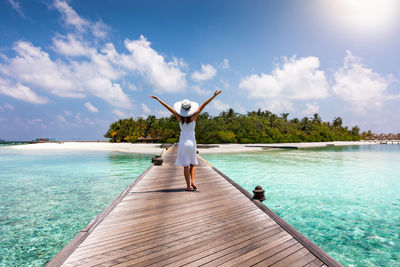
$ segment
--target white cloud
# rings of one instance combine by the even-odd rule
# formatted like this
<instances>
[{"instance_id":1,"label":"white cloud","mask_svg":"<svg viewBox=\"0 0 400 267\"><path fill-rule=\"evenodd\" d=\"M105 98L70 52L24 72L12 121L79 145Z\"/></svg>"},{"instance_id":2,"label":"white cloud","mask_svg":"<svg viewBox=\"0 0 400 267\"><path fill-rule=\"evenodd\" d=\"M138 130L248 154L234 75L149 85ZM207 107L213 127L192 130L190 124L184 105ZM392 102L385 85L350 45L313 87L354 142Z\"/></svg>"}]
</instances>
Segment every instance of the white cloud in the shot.
<instances>
[{"instance_id":1,"label":"white cloud","mask_svg":"<svg viewBox=\"0 0 400 267\"><path fill-rule=\"evenodd\" d=\"M23 101L28 102L35 104L44 104L49 102L49 99L45 97L37 95L37 94L28 87L23 85L19 83L14 83L8 80L2 79L0 76L0 94L6 95Z\"/></svg>"},{"instance_id":2,"label":"white cloud","mask_svg":"<svg viewBox=\"0 0 400 267\"><path fill-rule=\"evenodd\" d=\"M94 121L86 117L82 117L79 112L75 116L75 122L70 125L77 126L81 126L94 125L95 123Z\"/></svg>"},{"instance_id":3,"label":"white cloud","mask_svg":"<svg viewBox=\"0 0 400 267\"><path fill-rule=\"evenodd\" d=\"M302 113L306 115L313 115L314 113L318 113L319 111L319 105L315 102L311 103L307 103L305 104L306 106L305 111L304 109Z\"/></svg>"},{"instance_id":4,"label":"white cloud","mask_svg":"<svg viewBox=\"0 0 400 267\"><path fill-rule=\"evenodd\" d=\"M100 20L96 22L92 22L81 17L77 13L66 1L59 0L55 0L53 5L61 14L63 18L66 25L73 26L78 32L83 33L87 32L88 30L97 38L103 39L103 38L107 37L108 32L110 28L104 23Z\"/></svg>"},{"instance_id":5,"label":"white cloud","mask_svg":"<svg viewBox=\"0 0 400 267\"><path fill-rule=\"evenodd\" d=\"M97 113L99 112L98 108L97 108L90 103L91 102L87 102L83 105L88 109L88 111L93 113Z\"/></svg>"},{"instance_id":6,"label":"white cloud","mask_svg":"<svg viewBox=\"0 0 400 267\"><path fill-rule=\"evenodd\" d=\"M85 85L93 95L103 99L108 102L114 106L124 108L131 108L132 106L131 102L128 97L123 91L118 83L113 83L108 79L100 77L97 77L86 81Z\"/></svg>"},{"instance_id":7,"label":"white cloud","mask_svg":"<svg viewBox=\"0 0 400 267\"><path fill-rule=\"evenodd\" d=\"M121 118L125 118L129 117L128 114L118 109L115 109L111 112L114 114L118 117Z\"/></svg>"},{"instance_id":8,"label":"white cloud","mask_svg":"<svg viewBox=\"0 0 400 267\"><path fill-rule=\"evenodd\" d=\"M292 102L288 101L284 99L270 99L258 104L259 107L264 110L268 110L274 113L278 113L291 111L295 109L294 108Z\"/></svg>"},{"instance_id":9,"label":"white cloud","mask_svg":"<svg viewBox=\"0 0 400 267\"><path fill-rule=\"evenodd\" d=\"M182 91L186 85L185 73L181 71L178 61L166 62L163 56L157 53L150 45L151 44L142 34L138 40L125 40L125 45L131 54L127 55L121 55L119 62L120 64L129 69L139 72L144 78L153 88L154 91L159 92L168 92L170 93Z\"/></svg>"},{"instance_id":10,"label":"white cloud","mask_svg":"<svg viewBox=\"0 0 400 267\"><path fill-rule=\"evenodd\" d=\"M56 117L59 123L60 122L62 124L68 123L67 122L67 121L64 116L60 115L57 115Z\"/></svg>"},{"instance_id":11,"label":"white cloud","mask_svg":"<svg viewBox=\"0 0 400 267\"><path fill-rule=\"evenodd\" d=\"M229 62L229 61L226 57L223 61L223 62L220 63L219 66L221 69L228 69L230 67Z\"/></svg>"},{"instance_id":12,"label":"white cloud","mask_svg":"<svg viewBox=\"0 0 400 267\"><path fill-rule=\"evenodd\" d=\"M159 110L157 113L158 117L168 117L172 115L171 112L170 112L167 110Z\"/></svg>"},{"instance_id":13,"label":"white cloud","mask_svg":"<svg viewBox=\"0 0 400 267\"><path fill-rule=\"evenodd\" d=\"M229 109L231 105L224 103L218 99L214 99L212 102L212 107L218 111L225 111Z\"/></svg>"},{"instance_id":14,"label":"white cloud","mask_svg":"<svg viewBox=\"0 0 400 267\"><path fill-rule=\"evenodd\" d=\"M194 90L197 94L202 95L209 95L212 93L210 92L212 91L203 89L199 86L197 85L193 85L195 86L192 86L193 92Z\"/></svg>"},{"instance_id":15,"label":"white cloud","mask_svg":"<svg viewBox=\"0 0 400 267\"><path fill-rule=\"evenodd\" d=\"M12 111L13 109L14 111L14 108L11 104L7 103L4 105L4 108Z\"/></svg>"},{"instance_id":16,"label":"white cloud","mask_svg":"<svg viewBox=\"0 0 400 267\"><path fill-rule=\"evenodd\" d=\"M151 113L151 112L150 108L145 104L143 102L141 106L143 111L143 112L147 114Z\"/></svg>"},{"instance_id":17,"label":"white cloud","mask_svg":"<svg viewBox=\"0 0 400 267\"><path fill-rule=\"evenodd\" d=\"M66 109L64 109L64 114L68 116L72 116L74 114L72 112Z\"/></svg>"},{"instance_id":18,"label":"white cloud","mask_svg":"<svg viewBox=\"0 0 400 267\"><path fill-rule=\"evenodd\" d=\"M44 123L43 119L39 118L33 118L35 119L30 119L19 121L22 122L24 125L25 123L24 127L25 126L27 125L25 124L29 124L35 127L45 129L47 128L45 124Z\"/></svg>"},{"instance_id":19,"label":"white cloud","mask_svg":"<svg viewBox=\"0 0 400 267\"><path fill-rule=\"evenodd\" d=\"M53 38L53 40L54 50L58 53L63 54L69 56L88 56L94 53L95 49L88 47L90 46L84 43L78 38L72 34L68 34L67 36L59 35Z\"/></svg>"},{"instance_id":20,"label":"white cloud","mask_svg":"<svg viewBox=\"0 0 400 267\"><path fill-rule=\"evenodd\" d=\"M126 86L127 88L133 91L138 91L138 89L135 85L135 84L128 82L127 81Z\"/></svg>"},{"instance_id":21,"label":"white cloud","mask_svg":"<svg viewBox=\"0 0 400 267\"><path fill-rule=\"evenodd\" d=\"M220 80L220 81L222 85L225 89L230 87L230 86L229 82L228 82L223 79Z\"/></svg>"},{"instance_id":22,"label":"white cloud","mask_svg":"<svg viewBox=\"0 0 400 267\"><path fill-rule=\"evenodd\" d=\"M51 60L50 56L39 47L35 47L31 43L19 41L14 46L14 50L17 52L17 56L9 60L7 65L0 64L0 72L33 88L44 90L61 97L83 98L90 94L103 99L116 107L130 108L132 105L128 97L123 91L118 83L114 83L111 79L119 78L123 73L114 70L109 62L104 58L106 56L93 53L91 61L83 61L79 62L73 61L65 63L60 60L55 61Z\"/></svg>"},{"instance_id":23,"label":"white cloud","mask_svg":"<svg viewBox=\"0 0 400 267\"><path fill-rule=\"evenodd\" d=\"M352 55L350 51L346 51L347 55L344 59L344 66L339 69L334 75L336 83L332 88L334 92L345 100L353 104L355 109L360 112L367 109L373 109L380 108L385 100L398 98L400 97L386 94L385 93L392 79L390 76L386 78L375 72L371 69L366 67L362 64L361 59Z\"/></svg>"},{"instance_id":24,"label":"white cloud","mask_svg":"<svg viewBox=\"0 0 400 267\"><path fill-rule=\"evenodd\" d=\"M36 86L46 89L52 93L59 96L70 97L83 97L84 95L81 89L73 79L68 79L68 77L72 77L74 76L70 68L61 62L56 62L51 60L48 53L41 50L41 48L33 46L32 43L20 41L15 43L13 49L17 52L17 56L9 60L8 65L4 65L0 64L0 70L3 74L34 87Z\"/></svg>"},{"instance_id":25,"label":"white cloud","mask_svg":"<svg viewBox=\"0 0 400 267\"><path fill-rule=\"evenodd\" d=\"M106 38L109 31L109 26L104 23L100 20L95 23L92 23L91 25L91 29L94 36L98 38L102 39Z\"/></svg>"},{"instance_id":26,"label":"white cloud","mask_svg":"<svg viewBox=\"0 0 400 267\"><path fill-rule=\"evenodd\" d=\"M25 18L25 15L21 7L19 2L15 0L8 0L9 3L14 10L23 18Z\"/></svg>"},{"instance_id":27,"label":"white cloud","mask_svg":"<svg viewBox=\"0 0 400 267\"><path fill-rule=\"evenodd\" d=\"M193 72L191 76L193 80L198 81L203 81L211 79L217 74L217 70L211 65L208 64L206 65L201 64L201 71L197 71Z\"/></svg>"},{"instance_id":28,"label":"white cloud","mask_svg":"<svg viewBox=\"0 0 400 267\"><path fill-rule=\"evenodd\" d=\"M82 18L77 14L75 10L70 7L66 2L58 0L54 0L54 7L61 13L66 24L74 26L78 31L83 32L84 32L86 28L90 25L89 21L86 20Z\"/></svg>"},{"instance_id":29,"label":"white cloud","mask_svg":"<svg viewBox=\"0 0 400 267\"><path fill-rule=\"evenodd\" d=\"M242 113L240 114L245 114L246 112L245 108L240 104L239 103L235 103L234 106L234 107L235 112Z\"/></svg>"},{"instance_id":30,"label":"white cloud","mask_svg":"<svg viewBox=\"0 0 400 267\"><path fill-rule=\"evenodd\" d=\"M12 111L14 110L14 108L11 104L7 103L3 106L0 106L0 110L3 111L7 110Z\"/></svg>"},{"instance_id":31,"label":"white cloud","mask_svg":"<svg viewBox=\"0 0 400 267\"><path fill-rule=\"evenodd\" d=\"M53 118L53 120L49 120L49 124L54 126L67 128L68 127L76 127L83 128L88 126L89 125L93 125L100 126L98 125L106 126L110 124L104 120L96 119L92 120L86 117L81 115L80 113L76 113L75 116L71 111L71 113L66 110L65 109L63 114L67 115L69 119L65 119L67 118L61 114L55 115L57 116L51 115L49 116ZM65 111L67 111L67 112L68 114L65 114Z\"/></svg>"},{"instance_id":32,"label":"white cloud","mask_svg":"<svg viewBox=\"0 0 400 267\"><path fill-rule=\"evenodd\" d=\"M121 84L132 91L137 90L133 83L126 82L123 78L129 74L136 74L139 79L143 79L155 92L181 92L186 86L186 73L182 70L187 68L187 64L182 59L174 57L172 61L168 61L151 47L151 43L143 36L136 40L125 40L125 48L130 52L126 53L118 53L112 43L106 43L102 46L97 38L102 38L107 25L100 21L95 23L80 17L75 10L64 1L56 0L53 5L61 13L66 24L77 30L66 35L56 34L53 38L53 49L58 55L53 58L42 48L25 41L16 41L13 47L17 55L12 58L3 57L4 61L0 65L0 77L13 82L19 88L12 93L2 89L0 93L11 95L22 100L21 92L28 96L23 100L35 103L46 103L48 99L37 95L38 89L60 97L77 98L85 98L89 96L95 96L104 100L116 107L124 109L132 109L132 103L128 96L121 87ZM94 37L86 34L90 29Z\"/></svg>"},{"instance_id":33,"label":"white cloud","mask_svg":"<svg viewBox=\"0 0 400 267\"><path fill-rule=\"evenodd\" d=\"M249 98L261 98L265 99L272 98L280 98L297 100L316 99L327 97L329 88L327 80L324 71L318 70L320 63L318 57L309 57L296 59L295 55L291 59L284 58L284 63L281 68L278 64L271 74L256 74L248 76L241 80L239 87L245 89L249 92Z\"/></svg>"}]
</instances>

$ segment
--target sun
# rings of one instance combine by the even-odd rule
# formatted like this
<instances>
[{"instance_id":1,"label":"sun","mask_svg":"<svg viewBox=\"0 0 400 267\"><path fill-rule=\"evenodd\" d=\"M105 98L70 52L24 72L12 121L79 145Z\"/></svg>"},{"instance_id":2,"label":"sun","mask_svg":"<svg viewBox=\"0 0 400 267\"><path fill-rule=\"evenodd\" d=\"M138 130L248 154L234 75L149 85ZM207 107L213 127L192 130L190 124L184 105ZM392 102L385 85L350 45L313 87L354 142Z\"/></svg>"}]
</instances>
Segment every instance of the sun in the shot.
<instances>
[{"instance_id":1,"label":"sun","mask_svg":"<svg viewBox=\"0 0 400 267\"><path fill-rule=\"evenodd\" d=\"M370 35L374 35L390 31L399 23L400 7L400 0L326 0L325 3L326 16L329 17L332 22L347 30L352 32Z\"/></svg>"}]
</instances>

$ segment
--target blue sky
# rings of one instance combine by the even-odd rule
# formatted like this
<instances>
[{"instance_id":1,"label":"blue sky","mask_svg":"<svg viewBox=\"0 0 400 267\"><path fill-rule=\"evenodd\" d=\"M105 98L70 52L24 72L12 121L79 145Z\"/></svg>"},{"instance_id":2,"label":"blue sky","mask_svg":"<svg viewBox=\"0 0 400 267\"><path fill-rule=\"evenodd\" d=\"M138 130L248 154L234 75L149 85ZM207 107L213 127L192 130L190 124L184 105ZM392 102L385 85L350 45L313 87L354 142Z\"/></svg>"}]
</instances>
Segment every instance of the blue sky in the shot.
<instances>
[{"instance_id":1,"label":"blue sky","mask_svg":"<svg viewBox=\"0 0 400 267\"><path fill-rule=\"evenodd\" d=\"M289 112L289 118L309 116L318 112L324 121L329 121L338 116L342 117L345 125L350 127L357 125L363 130L400 133L400 70L397 65L400 60L400 22L398 17L400 6L397 0L350 0L234 1L89 1L0 0L0 139L33 139L37 137L52 137L62 140L101 140L110 123L120 118L154 115L158 117L168 115L161 106L147 95L154 94L172 105L176 101L186 98L202 103L216 90L224 90L205 110L214 116L229 108L241 113L262 108L276 113Z\"/></svg>"}]
</instances>

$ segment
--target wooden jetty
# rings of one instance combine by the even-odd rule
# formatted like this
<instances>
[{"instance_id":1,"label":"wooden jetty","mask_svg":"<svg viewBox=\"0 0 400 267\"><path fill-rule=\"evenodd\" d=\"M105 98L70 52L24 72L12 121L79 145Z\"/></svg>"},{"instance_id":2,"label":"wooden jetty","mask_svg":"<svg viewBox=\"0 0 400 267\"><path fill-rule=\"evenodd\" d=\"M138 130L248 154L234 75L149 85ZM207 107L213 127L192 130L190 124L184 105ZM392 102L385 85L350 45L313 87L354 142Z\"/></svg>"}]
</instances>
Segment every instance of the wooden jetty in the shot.
<instances>
[{"instance_id":1,"label":"wooden jetty","mask_svg":"<svg viewBox=\"0 0 400 267\"><path fill-rule=\"evenodd\" d=\"M140 176L112 203L87 226L46 265L49 266L202 266L343 266L257 200L252 199L250 194L199 156L199 165L196 170L196 183L200 190L190 192L184 191L185 185L182 168L174 166L177 149L175 145L162 154L164 162L162 166L151 166Z\"/></svg>"},{"instance_id":2,"label":"wooden jetty","mask_svg":"<svg viewBox=\"0 0 400 267\"><path fill-rule=\"evenodd\" d=\"M380 140L380 144L400 144L400 140Z\"/></svg>"},{"instance_id":3,"label":"wooden jetty","mask_svg":"<svg viewBox=\"0 0 400 267\"><path fill-rule=\"evenodd\" d=\"M33 141L0 141L0 144L3 145L14 145L29 144L33 144L37 142Z\"/></svg>"}]
</instances>

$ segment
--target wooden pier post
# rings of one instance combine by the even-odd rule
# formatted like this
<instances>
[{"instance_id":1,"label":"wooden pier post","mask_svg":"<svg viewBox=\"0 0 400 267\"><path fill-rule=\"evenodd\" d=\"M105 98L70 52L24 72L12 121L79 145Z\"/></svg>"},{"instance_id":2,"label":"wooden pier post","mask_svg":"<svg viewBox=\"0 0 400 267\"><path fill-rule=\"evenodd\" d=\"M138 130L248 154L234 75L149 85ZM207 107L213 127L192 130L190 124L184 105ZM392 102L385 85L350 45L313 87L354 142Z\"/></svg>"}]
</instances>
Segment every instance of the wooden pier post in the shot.
<instances>
[{"instance_id":1,"label":"wooden pier post","mask_svg":"<svg viewBox=\"0 0 400 267\"><path fill-rule=\"evenodd\" d=\"M261 186L257 185L253 191L253 199L259 200L261 202L266 200L266 198L264 194L265 193L265 189L264 191Z\"/></svg>"}]
</instances>

